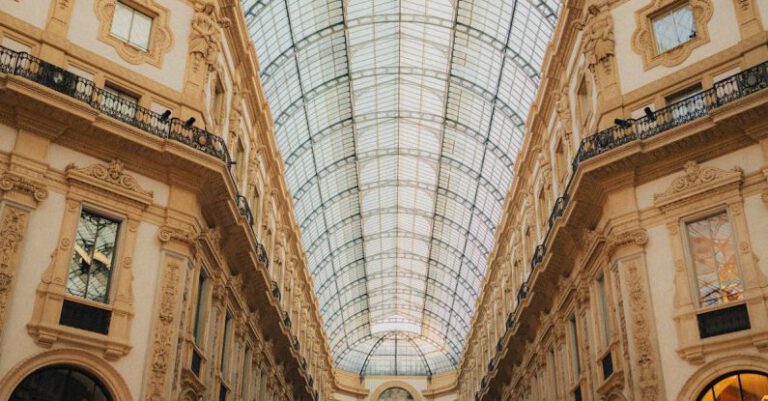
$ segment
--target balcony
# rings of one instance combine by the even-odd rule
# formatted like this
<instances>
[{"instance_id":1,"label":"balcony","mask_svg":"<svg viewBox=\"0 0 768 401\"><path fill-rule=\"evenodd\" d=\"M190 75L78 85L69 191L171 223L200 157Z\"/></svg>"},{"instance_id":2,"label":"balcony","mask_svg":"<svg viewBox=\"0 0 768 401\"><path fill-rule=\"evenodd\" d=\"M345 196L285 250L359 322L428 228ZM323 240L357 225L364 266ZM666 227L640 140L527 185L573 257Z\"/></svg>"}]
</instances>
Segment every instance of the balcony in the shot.
<instances>
[{"instance_id":1,"label":"balcony","mask_svg":"<svg viewBox=\"0 0 768 401\"><path fill-rule=\"evenodd\" d=\"M535 248L535 252L530 261L532 270L544 260L557 220L564 215L573 195L571 188L575 176L583 162L628 144L642 141L659 135L665 132L710 115L713 111L767 88L768 88L768 61L717 82L711 88L652 112L641 118L617 121L616 125L583 139L572 163L572 171L562 195L556 201L548 218L548 229L541 243ZM736 310L727 312L728 316L721 325L711 325L712 330L700 330L702 338L729 332L742 330L749 325L746 313ZM526 281L522 283L516 295L518 306L507 318L506 324L509 329L520 314L520 304L529 294L530 283L535 275L531 274ZM608 366L608 361L603 361L604 372L612 372L613 365ZM481 391L476 398L483 399L488 393ZM580 389L574 395L575 399L581 399ZM497 343L497 352L501 352L503 345ZM489 372L483 379L492 380ZM711 316L703 316L699 320L705 320Z\"/></svg>"},{"instance_id":2,"label":"balcony","mask_svg":"<svg viewBox=\"0 0 768 401\"><path fill-rule=\"evenodd\" d=\"M577 155L575 163L579 163L631 142L641 141L708 115L714 110L768 87L768 61L748 69L716 83L709 89L667 106L638 119L631 119L599 132L583 140Z\"/></svg>"}]
</instances>

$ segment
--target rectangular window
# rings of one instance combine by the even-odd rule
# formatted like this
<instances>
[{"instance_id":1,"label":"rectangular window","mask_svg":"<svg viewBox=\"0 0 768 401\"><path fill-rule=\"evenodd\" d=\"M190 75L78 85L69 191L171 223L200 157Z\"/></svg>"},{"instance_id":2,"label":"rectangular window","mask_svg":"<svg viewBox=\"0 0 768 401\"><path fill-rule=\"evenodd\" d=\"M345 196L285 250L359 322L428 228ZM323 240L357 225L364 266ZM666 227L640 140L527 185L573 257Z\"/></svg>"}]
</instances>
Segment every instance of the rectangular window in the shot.
<instances>
[{"instance_id":1,"label":"rectangular window","mask_svg":"<svg viewBox=\"0 0 768 401\"><path fill-rule=\"evenodd\" d=\"M68 272L66 288L68 293L75 296L102 303L108 303L110 284L114 263L117 240L120 225L118 221L83 210L80 215L73 252Z\"/></svg>"},{"instance_id":2,"label":"rectangular window","mask_svg":"<svg viewBox=\"0 0 768 401\"><path fill-rule=\"evenodd\" d=\"M232 325L233 323L231 314L227 311L225 319L224 335L223 340L221 356L221 362L220 360L222 376L227 377L229 361L230 345L231 339Z\"/></svg>"},{"instance_id":3,"label":"rectangular window","mask_svg":"<svg viewBox=\"0 0 768 401\"><path fill-rule=\"evenodd\" d=\"M715 215L687 223L686 230L691 258L699 295L699 304L703 307L743 300L743 283L739 273L734 235L727 213L724 211Z\"/></svg>"},{"instance_id":4,"label":"rectangular window","mask_svg":"<svg viewBox=\"0 0 768 401\"><path fill-rule=\"evenodd\" d=\"M196 344L201 344L204 330L204 326L203 322L207 287L207 278L205 272L201 269L199 277L197 296L195 309L193 333L194 339Z\"/></svg>"},{"instance_id":5,"label":"rectangular window","mask_svg":"<svg viewBox=\"0 0 768 401\"><path fill-rule=\"evenodd\" d=\"M580 358L579 348L578 331L577 324L575 316L571 316L569 320L569 332L571 339L571 352L572 374L572 378L574 383L578 382L581 373Z\"/></svg>"},{"instance_id":6,"label":"rectangular window","mask_svg":"<svg viewBox=\"0 0 768 401\"><path fill-rule=\"evenodd\" d=\"M686 2L677 7L653 17L652 22L656 42L657 52L660 54L679 46L696 37L696 27L691 6Z\"/></svg>"},{"instance_id":7,"label":"rectangular window","mask_svg":"<svg viewBox=\"0 0 768 401\"><path fill-rule=\"evenodd\" d=\"M223 86L221 82L218 78L215 78L213 86L213 95L212 110L213 117L216 123L220 125L223 120L225 112L224 108L225 104L225 91Z\"/></svg>"},{"instance_id":8,"label":"rectangular window","mask_svg":"<svg viewBox=\"0 0 768 401\"><path fill-rule=\"evenodd\" d=\"M235 175L238 180L242 179L245 171L245 149L241 140L237 137L235 144Z\"/></svg>"},{"instance_id":9,"label":"rectangular window","mask_svg":"<svg viewBox=\"0 0 768 401\"><path fill-rule=\"evenodd\" d=\"M684 89L680 90L665 97L665 103L668 105L678 102L692 96L696 95L702 91L702 87L701 83L697 83Z\"/></svg>"},{"instance_id":10,"label":"rectangular window","mask_svg":"<svg viewBox=\"0 0 768 401\"><path fill-rule=\"evenodd\" d=\"M108 84L106 84L104 88L105 95L102 101L102 110L114 117L121 119L133 119L135 116L139 98L133 95Z\"/></svg>"},{"instance_id":11,"label":"rectangular window","mask_svg":"<svg viewBox=\"0 0 768 401\"><path fill-rule=\"evenodd\" d=\"M243 365L241 373L241 395L244 401L249 399L251 384L251 365L252 353L250 347L246 346L243 361Z\"/></svg>"},{"instance_id":12,"label":"rectangular window","mask_svg":"<svg viewBox=\"0 0 768 401\"><path fill-rule=\"evenodd\" d=\"M153 19L149 16L121 2L116 2L110 32L112 36L116 37L144 51L148 50Z\"/></svg>"},{"instance_id":13,"label":"rectangular window","mask_svg":"<svg viewBox=\"0 0 768 401\"><path fill-rule=\"evenodd\" d=\"M587 77L584 77L581 82L578 88L577 92L577 96L580 120L582 124L586 123L592 112L593 99L592 98L591 84Z\"/></svg>"},{"instance_id":14,"label":"rectangular window","mask_svg":"<svg viewBox=\"0 0 768 401\"><path fill-rule=\"evenodd\" d=\"M554 349L550 348L547 354L547 362L548 370L550 373L550 399L557 399L557 395L558 379L557 377L558 373L556 363L555 353Z\"/></svg>"},{"instance_id":15,"label":"rectangular window","mask_svg":"<svg viewBox=\"0 0 768 401\"><path fill-rule=\"evenodd\" d=\"M610 341L611 333L611 328L609 314L606 283L605 276L601 275L596 281L597 287L597 295L599 318L599 322L601 330L602 347L607 347Z\"/></svg>"}]
</instances>

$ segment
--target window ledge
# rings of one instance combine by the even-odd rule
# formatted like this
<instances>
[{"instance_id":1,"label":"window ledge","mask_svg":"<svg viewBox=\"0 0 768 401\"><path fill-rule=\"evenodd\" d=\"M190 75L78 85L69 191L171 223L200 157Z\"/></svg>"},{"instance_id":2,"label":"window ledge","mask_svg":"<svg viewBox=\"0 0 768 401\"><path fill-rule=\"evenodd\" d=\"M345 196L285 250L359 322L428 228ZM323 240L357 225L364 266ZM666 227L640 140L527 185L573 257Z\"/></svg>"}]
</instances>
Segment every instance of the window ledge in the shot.
<instances>
[{"instance_id":1,"label":"window ledge","mask_svg":"<svg viewBox=\"0 0 768 401\"><path fill-rule=\"evenodd\" d=\"M46 348L50 347L59 342L64 342L98 350L102 352L105 359L111 360L115 360L125 355L131 350L132 346L128 343L112 336L95 333L71 327L60 325L52 325L44 323L29 323L27 326L27 331L34 339L36 343Z\"/></svg>"}]
</instances>

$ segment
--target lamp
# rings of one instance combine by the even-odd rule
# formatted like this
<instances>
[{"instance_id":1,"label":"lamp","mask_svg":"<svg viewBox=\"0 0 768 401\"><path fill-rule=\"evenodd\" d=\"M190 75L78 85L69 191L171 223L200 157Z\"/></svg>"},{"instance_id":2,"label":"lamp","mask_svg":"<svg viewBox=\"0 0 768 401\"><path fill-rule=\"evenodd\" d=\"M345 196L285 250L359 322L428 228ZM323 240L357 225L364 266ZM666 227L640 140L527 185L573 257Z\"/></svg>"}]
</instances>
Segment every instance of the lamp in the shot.
<instances>
[{"instance_id":1,"label":"lamp","mask_svg":"<svg viewBox=\"0 0 768 401\"><path fill-rule=\"evenodd\" d=\"M656 120L655 112L649 107L645 107L644 110L646 116L650 121L655 122Z\"/></svg>"},{"instance_id":2,"label":"lamp","mask_svg":"<svg viewBox=\"0 0 768 401\"><path fill-rule=\"evenodd\" d=\"M191 128L196 120L195 117L191 117L184 123L184 127L187 128Z\"/></svg>"},{"instance_id":3,"label":"lamp","mask_svg":"<svg viewBox=\"0 0 768 401\"><path fill-rule=\"evenodd\" d=\"M165 110L162 115L161 114L160 120L164 122L168 120L171 115L171 111L169 110Z\"/></svg>"},{"instance_id":4,"label":"lamp","mask_svg":"<svg viewBox=\"0 0 768 401\"><path fill-rule=\"evenodd\" d=\"M630 128L632 125L632 120L628 120L616 118L614 121L615 125L619 126L621 128L625 128L623 129Z\"/></svg>"}]
</instances>

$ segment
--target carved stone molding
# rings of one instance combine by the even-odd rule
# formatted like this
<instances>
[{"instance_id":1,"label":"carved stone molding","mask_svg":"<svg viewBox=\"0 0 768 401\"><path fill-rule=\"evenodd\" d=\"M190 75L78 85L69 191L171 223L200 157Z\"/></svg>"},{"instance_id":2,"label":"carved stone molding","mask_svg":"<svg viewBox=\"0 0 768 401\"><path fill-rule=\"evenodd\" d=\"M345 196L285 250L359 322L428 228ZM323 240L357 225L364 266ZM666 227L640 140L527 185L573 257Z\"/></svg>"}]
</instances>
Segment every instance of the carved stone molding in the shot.
<instances>
[{"instance_id":1,"label":"carved stone molding","mask_svg":"<svg viewBox=\"0 0 768 401\"><path fill-rule=\"evenodd\" d=\"M593 73L598 65L603 65L610 68L610 60L615 54L614 24L609 12L601 12L600 7L592 5L588 9L589 14L584 29L584 43L582 49L586 61L586 65Z\"/></svg>"},{"instance_id":2,"label":"carved stone molding","mask_svg":"<svg viewBox=\"0 0 768 401\"><path fill-rule=\"evenodd\" d=\"M685 174L673 181L665 192L660 194L656 194L654 204L658 207L665 211L672 208L684 205L693 197L709 196L719 190L728 189L739 184L743 177L743 173L741 169L735 167L729 171L724 170L714 167L708 167L700 165L694 161L685 162L684 168Z\"/></svg>"},{"instance_id":3,"label":"carved stone molding","mask_svg":"<svg viewBox=\"0 0 768 401\"><path fill-rule=\"evenodd\" d=\"M44 185L39 183L36 183L26 178L10 172L5 172L0 177L0 189L4 192L17 192L31 196L36 202L40 202L44 200L48 197L48 192Z\"/></svg>"},{"instance_id":4,"label":"carved stone molding","mask_svg":"<svg viewBox=\"0 0 768 401\"><path fill-rule=\"evenodd\" d=\"M193 230L186 228L166 225L161 227L158 234L158 238L161 242L166 243L172 241L177 241L193 247L197 242L198 236Z\"/></svg>"},{"instance_id":5,"label":"carved stone molding","mask_svg":"<svg viewBox=\"0 0 768 401\"><path fill-rule=\"evenodd\" d=\"M655 345L652 337L653 333L649 311L648 295L645 286L645 279L640 269L641 259L637 258L626 261L626 279L625 284L628 290L629 318L631 329L632 342L634 346L637 372L637 383L640 399L645 400L658 400L660 396L658 371L659 365L655 354Z\"/></svg>"},{"instance_id":6,"label":"carved stone molding","mask_svg":"<svg viewBox=\"0 0 768 401\"><path fill-rule=\"evenodd\" d=\"M144 13L152 18L152 24L148 49L141 49L113 36L110 31L117 0L94 0L94 11L99 21L98 34L98 39L113 47L121 58L132 64L138 64L147 63L158 67L162 66L164 56L168 53L173 46L174 41L169 22L169 10L161 6L155 0L127 0L126 4Z\"/></svg>"},{"instance_id":7,"label":"carved stone molding","mask_svg":"<svg viewBox=\"0 0 768 401\"><path fill-rule=\"evenodd\" d=\"M206 0L196 5L196 11L192 20L189 47L189 53L193 56L192 67L194 72L200 72L203 65L207 66L207 71L214 71L218 57L221 50L220 27L227 25L228 21L224 19L217 18L215 5L211 0Z\"/></svg>"},{"instance_id":8,"label":"carved stone molding","mask_svg":"<svg viewBox=\"0 0 768 401\"><path fill-rule=\"evenodd\" d=\"M606 252L610 257L620 246L629 245L643 246L647 243L649 238L646 230L641 228L636 229L624 232L611 236L607 240L607 245Z\"/></svg>"},{"instance_id":9,"label":"carved stone molding","mask_svg":"<svg viewBox=\"0 0 768 401\"><path fill-rule=\"evenodd\" d=\"M142 188L135 178L125 172L123 164L118 160L114 160L107 164L98 163L84 168L78 168L75 164L70 164L65 168L67 179L71 182L78 182L87 186L93 189L104 190L130 200L137 203L142 209L152 203L153 193Z\"/></svg>"},{"instance_id":10,"label":"carved stone molding","mask_svg":"<svg viewBox=\"0 0 768 401\"><path fill-rule=\"evenodd\" d=\"M172 359L174 336L174 324L178 294L177 286L180 267L176 261L171 261L165 267L162 280L162 285L159 303L159 309L156 316L153 334L151 363L149 367L149 381L145 401L158 401L167 399L167 388L166 384L167 372L172 369L171 363Z\"/></svg>"},{"instance_id":11,"label":"carved stone molding","mask_svg":"<svg viewBox=\"0 0 768 401\"><path fill-rule=\"evenodd\" d=\"M678 0L651 0L648 5L636 11L635 15L637 23L637 28L633 34L631 43L633 51L642 56L645 70L659 65L670 67L678 65L687 59L695 48L709 42L708 24L711 19L714 10L712 0L689 0L688 3L692 10L696 30L695 37L676 47L659 54L653 29L653 19L657 16L672 9L680 4Z\"/></svg>"},{"instance_id":12,"label":"carved stone molding","mask_svg":"<svg viewBox=\"0 0 768 401\"><path fill-rule=\"evenodd\" d=\"M29 213L28 211L8 205L3 209L3 213L0 217L0 338L4 332L4 327L5 319L11 297L18 258L18 251L25 234Z\"/></svg>"}]
</instances>

